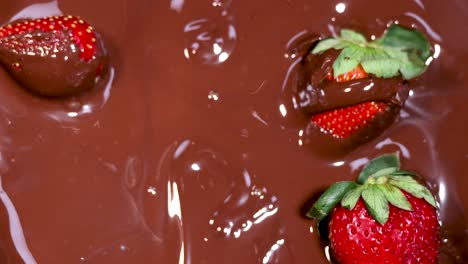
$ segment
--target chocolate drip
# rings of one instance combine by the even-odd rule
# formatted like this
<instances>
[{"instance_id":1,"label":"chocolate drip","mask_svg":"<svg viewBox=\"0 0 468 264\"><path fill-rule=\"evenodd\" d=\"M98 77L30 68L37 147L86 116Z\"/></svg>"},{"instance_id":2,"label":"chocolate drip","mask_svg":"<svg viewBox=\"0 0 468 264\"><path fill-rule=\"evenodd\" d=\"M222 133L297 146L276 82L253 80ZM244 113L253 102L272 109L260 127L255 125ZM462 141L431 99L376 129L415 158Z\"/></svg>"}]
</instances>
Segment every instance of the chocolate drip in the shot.
<instances>
[{"instance_id":1,"label":"chocolate drip","mask_svg":"<svg viewBox=\"0 0 468 264\"><path fill-rule=\"evenodd\" d=\"M299 88L293 99L296 107L303 110L306 114L311 115L321 112L353 105L369 101L378 101L388 103L397 106L402 106L407 98L409 90L407 84L401 77L397 77L388 79L377 78L373 76L362 79L339 83L326 79L327 75L332 71L332 64L338 55L338 51L328 51L321 55L307 54L302 63L300 70Z\"/></svg>"}]
</instances>

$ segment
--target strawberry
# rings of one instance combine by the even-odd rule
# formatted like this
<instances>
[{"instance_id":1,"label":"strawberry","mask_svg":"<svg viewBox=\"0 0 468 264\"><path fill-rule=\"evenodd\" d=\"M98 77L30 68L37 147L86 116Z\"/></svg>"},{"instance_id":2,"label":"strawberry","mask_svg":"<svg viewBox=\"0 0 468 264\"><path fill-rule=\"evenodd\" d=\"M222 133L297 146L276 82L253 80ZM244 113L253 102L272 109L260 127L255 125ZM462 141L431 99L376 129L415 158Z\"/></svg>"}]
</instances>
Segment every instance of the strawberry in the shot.
<instances>
[{"instance_id":1,"label":"strawberry","mask_svg":"<svg viewBox=\"0 0 468 264\"><path fill-rule=\"evenodd\" d=\"M433 264L437 263L440 240L437 206L434 197L427 188L415 179L416 174L401 170L399 158L397 154L387 154L372 160L361 172L357 182L338 182L331 186L319 199L309 211L308 216L320 221L329 216L329 237L334 255L339 264L389 263L394 264Z\"/></svg>"},{"instance_id":2,"label":"strawberry","mask_svg":"<svg viewBox=\"0 0 468 264\"><path fill-rule=\"evenodd\" d=\"M332 62L331 69L322 80L341 83L364 78L370 75L381 79L398 78L408 81L421 75L426 71L428 66L427 61L431 55L431 44L424 34L415 29L396 24L391 24L381 37L370 40L364 35L351 29L342 28L338 35L320 40L314 46L310 54L319 56L326 53L340 51L334 59L325 61L322 69L329 67L328 63ZM312 124L314 124L324 132L332 135L336 138L345 138L357 132L374 120L373 124L378 123L384 119L376 116L385 112L391 112L393 105L388 106L377 102L371 102L367 103L360 99L353 107L348 101L346 105L351 107L322 113L312 118ZM326 93L318 88L313 82L310 87L315 94L309 91L309 96L302 96L302 98L315 100ZM320 104L326 105L326 101Z\"/></svg>"},{"instance_id":3,"label":"strawberry","mask_svg":"<svg viewBox=\"0 0 468 264\"><path fill-rule=\"evenodd\" d=\"M333 81L333 80L337 82L346 82L348 81L360 79L368 77L368 75L362 67L363 66L359 65L357 67L350 71L346 73L334 77L333 72L333 70L328 73L327 78L328 80Z\"/></svg>"},{"instance_id":4,"label":"strawberry","mask_svg":"<svg viewBox=\"0 0 468 264\"><path fill-rule=\"evenodd\" d=\"M105 64L105 53L98 35L88 23L78 17L70 16L55 16L30 20L23 20L9 24L0 28L0 61L3 65L13 76L19 82L28 89L45 96L66 96L91 89L95 84L95 80L102 75Z\"/></svg>"},{"instance_id":5,"label":"strawberry","mask_svg":"<svg viewBox=\"0 0 468 264\"><path fill-rule=\"evenodd\" d=\"M0 43L5 47L9 47L12 51L20 52L24 49L32 48L25 43L15 43L16 38L9 38L18 35L22 35L36 31L42 32L65 31L69 31L70 35L80 51L80 57L85 60L88 61L93 58L96 52L96 42L97 44L96 34L93 28L86 22L78 17L70 16L53 16L55 17L38 18L40 19L22 21L5 26L0 28L0 39L4 40Z\"/></svg>"},{"instance_id":6,"label":"strawberry","mask_svg":"<svg viewBox=\"0 0 468 264\"><path fill-rule=\"evenodd\" d=\"M376 102L365 102L356 105L325 112L314 115L311 120L317 126L325 133L327 133L337 138L345 138L363 128L379 114L383 113L388 109L388 105L386 103ZM333 71L330 71L327 76L327 80L338 82L345 82L364 78L368 76L362 67L359 64L356 68L346 73L333 77Z\"/></svg>"},{"instance_id":7,"label":"strawberry","mask_svg":"<svg viewBox=\"0 0 468 264\"><path fill-rule=\"evenodd\" d=\"M380 113L385 112L388 106L384 103L372 102L366 102L353 106L337 109L322 113L317 114L312 117L312 122L318 126L323 132L332 134L334 137L341 138L345 138L364 127Z\"/></svg>"}]
</instances>

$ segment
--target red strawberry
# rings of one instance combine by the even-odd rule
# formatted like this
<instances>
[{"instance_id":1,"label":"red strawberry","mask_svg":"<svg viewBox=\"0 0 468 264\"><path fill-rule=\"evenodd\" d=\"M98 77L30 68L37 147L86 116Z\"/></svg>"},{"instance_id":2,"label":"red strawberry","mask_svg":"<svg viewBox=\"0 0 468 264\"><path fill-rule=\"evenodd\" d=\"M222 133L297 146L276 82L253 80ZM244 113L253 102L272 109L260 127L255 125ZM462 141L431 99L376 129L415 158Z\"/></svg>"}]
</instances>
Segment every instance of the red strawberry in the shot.
<instances>
[{"instance_id":1,"label":"red strawberry","mask_svg":"<svg viewBox=\"0 0 468 264\"><path fill-rule=\"evenodd\" d=\"M77 43L80 53L80 57L87 61L93 58L96 52L96 34L93 28L86 22L78 17L70 16L55 16L53 17L49 17L32 20L27 20L5 26L0 29L0 38L6 40L2 42L4 46L9 46L12 50L16 49L19 53L24 48L29 48L26 46L22 46L13 42L14 38L9 43L8 37L36 31L44 32L61 31L68 31L76 45Z\"/></svg>"},{"instance_id":2,"label":"red strawberry","mask_svg":"<svg viewBox=\"0 0 468 264\"><path fill-rule=\"evenodd\" d=\"M362 67L363 66L359 65L356 68L346 73L340 75L336 77L333 76L333 71L329 72L328 76L327 74L327 79L331 81L334 80L337 82L345 82L353 80L355 80L367 77L368 75Z\"/></svg>"},{"instance_id":3,"label":"red strawberry","mask_svg":"<svg viewBox=\"0 0 468 264\"><path fill-rule=\"evenodd\" d=\"M334 136L340 138L344 138L366 126L366 125L380 113L385 112L388 106L384 103L366 102L357 105L330 111L314 115L311 120L324 132L332 134Z\"/></svg>"},{"instance_id":4,"label":"red strawberry","mask_svg":"<svg viewBox=\"0 0 468 264\"><path fill-rule=\"evenodd\" d=\"M329 231L329 237L335 258L341 264L357 264L378 263L401 264L436 264L437 260L440 242L439 237L439 226L437 209L434 197L426 187L414 179L415 174L401 170L398 155L388 154L373 160L366 166L360 174L357 182L339 182L331 186L319 199L313 206L308 215L320 221L330 214Z\"/></svg>"},{"instance_id":5,"label":"red strawberry","mask_svg":"<svg viewBox=\"0 0 468 264\"><path fill-rule=\"evenodd\" d=\"M325 112L314 115L311 120L317 126L325 133L328 133L337 138L345 138L363 128L379 114L384 113L388 108L387 104L379 102L365 102L356 105ZM347 73L334 77L332 71L327 75L327 79L331 81L341 82L345 82L364 78L368 76L364 70L360 65L353 70Z\"/></svg>"},{"instance_id":6,"label":"red strawberry","mask_svg":"<svg viewBox=\"0 0 468 264\"><path fill-rule=\"evenodd\" d=\"M40 94L48 96L63 96L70 95L90 89L94 86L96 78L101 75L105 62L105 53L97 33L88 23L78 17L70 16L56 16L30 20L24 20L7 25L0 28L0 60L7 70L22 84L27 88Z\"/></svg>"}]
</instances>

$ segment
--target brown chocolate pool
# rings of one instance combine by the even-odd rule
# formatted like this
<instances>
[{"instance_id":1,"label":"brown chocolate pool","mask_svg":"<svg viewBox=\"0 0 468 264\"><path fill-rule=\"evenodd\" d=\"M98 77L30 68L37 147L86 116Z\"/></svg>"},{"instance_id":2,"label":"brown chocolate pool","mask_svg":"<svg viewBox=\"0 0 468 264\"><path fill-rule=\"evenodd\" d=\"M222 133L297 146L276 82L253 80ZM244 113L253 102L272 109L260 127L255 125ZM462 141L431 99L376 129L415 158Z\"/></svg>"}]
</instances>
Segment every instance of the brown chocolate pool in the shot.
<instances>
[{"instance_id":1,"label":"brown chocolate pool","mask_svg":"<svg viewBox=\"0 0 468 264\"><path fill-rule=\"evenodd\" d=\"M109 56L110 68L106 78L88 93L65 99L48 99L39 97L22 88L5 70L0 70L0 263L81 264L173 263L177 264L284 263L328 263L325 245L319 239L315 223L304 217L304 209L314 197L334 181L355 179L359 169L369 160L384 153L399 151L405 169L419 172L428 182L439 201L443 233L440 264L468 263L468 190L468 71L468 36L466 29L468 18L468 2L464 0L429 1L421 0L348 0L340 1L282 0L65 0L47 2L32 0L1 0L0 5L0 24L19 18L64 14L81 16L94 26L101 35ZM344 151L335 145L327 148L321 139L307 133L309 117L293 103L302 48L311 37L330 35L341 27L351 27L366 34L380 36L385 25L394 21L418 28L427 35L433 45L434 53L427 72L420 78L409 83L408 98L402 107L397 120L374 139Z\"/></svg>"}]
</instances>

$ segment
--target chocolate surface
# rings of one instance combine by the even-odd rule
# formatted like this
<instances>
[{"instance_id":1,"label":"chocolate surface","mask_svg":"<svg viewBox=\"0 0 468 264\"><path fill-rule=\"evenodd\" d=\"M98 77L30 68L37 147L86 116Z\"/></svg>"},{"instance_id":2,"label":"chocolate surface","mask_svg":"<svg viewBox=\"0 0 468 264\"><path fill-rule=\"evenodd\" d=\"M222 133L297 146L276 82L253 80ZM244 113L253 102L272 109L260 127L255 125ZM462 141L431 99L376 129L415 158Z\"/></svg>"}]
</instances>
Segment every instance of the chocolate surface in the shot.
<instances>
[{"instance_id":1,"label":"chocolate surface","mask_svg":"<svg viewBox=\"0 0 468 264\"><path fill-rule=\"evenodd\" d=\"M315 223L305 218L303 210L312 197L335 181L355 179L359 169L369 160L384 153L400 151L404 169L416 171L425 177L439 201L443 233L440 263L467 263L468 183L464 167L468 158L468 104L468 74L466 70L468 38L461 30L468 19L468 4L463 0L435 1L381 1L351 0L338 2L299 0L258 1L212 0L189 1L63 0L44 4L31 0L5 0L0 3L0 23L7 23L25 7L29 16L54 15L59 12L81 16L100 32L109 54L111 68L108 80L84 95L57 101L38 97L21 88L7 71L0 71L0 170L1 174L0 243L0 263L197 263L328 263ZM329 35L338 28L354 25L368 36L382 34L381 27L397 20L404 25L414 25L428 35L434 46L434 57L426 73L413 83L399 119L380 136L354 150L329 157L312 150L323 143L318 140L305 144L308 120L301 110L294 108L290 74L298 64L300 39L307 35Z\"/></svg>"}]
</instances>

